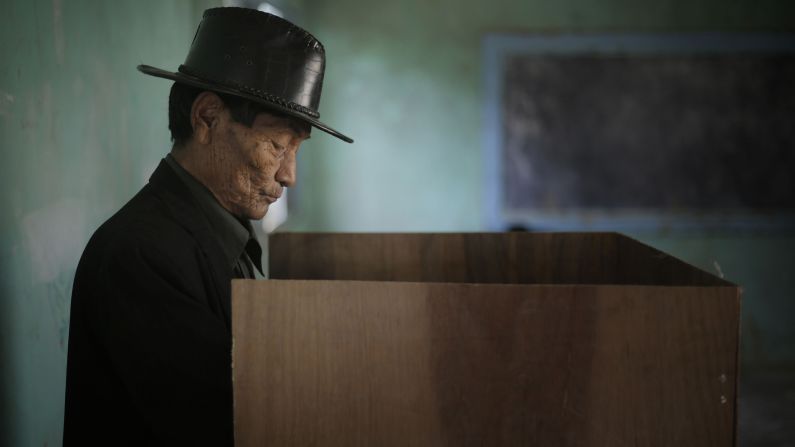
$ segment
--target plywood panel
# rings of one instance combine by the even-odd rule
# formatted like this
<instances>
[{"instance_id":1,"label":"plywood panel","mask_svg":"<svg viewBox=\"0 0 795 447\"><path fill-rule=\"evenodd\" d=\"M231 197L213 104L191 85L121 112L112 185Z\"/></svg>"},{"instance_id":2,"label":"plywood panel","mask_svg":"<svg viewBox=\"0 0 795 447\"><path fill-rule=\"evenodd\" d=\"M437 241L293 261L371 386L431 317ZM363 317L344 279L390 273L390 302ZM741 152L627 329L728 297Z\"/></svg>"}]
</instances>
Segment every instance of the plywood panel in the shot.
<instances>
[{"instance_id":1,"label":"plywood panel","mask_svg":"<svg viewBox=\"0 0 795 447\"><path fill-rule=\"evenodd\" d=\"M530 445L553 446L729 446L734 440L739 304L736 287L570 286L454 284L348 281L233 281L235 424L237 445L409 446Z\"/></svg>"},{"instance_id":2,"label":"plywood panel","mask_svg":"<svg viewBox=\"0 0 795 447\"><path fill-rule=\"evenodd\" d=\"M616 233L456 233L434 234L412 233L406 234L278 233L269 237L269 255L270 277L277 279L334 279L433 282L505 283L574 284L717 285L730 284L637 241Z\"/></svg>"}]
</instances>

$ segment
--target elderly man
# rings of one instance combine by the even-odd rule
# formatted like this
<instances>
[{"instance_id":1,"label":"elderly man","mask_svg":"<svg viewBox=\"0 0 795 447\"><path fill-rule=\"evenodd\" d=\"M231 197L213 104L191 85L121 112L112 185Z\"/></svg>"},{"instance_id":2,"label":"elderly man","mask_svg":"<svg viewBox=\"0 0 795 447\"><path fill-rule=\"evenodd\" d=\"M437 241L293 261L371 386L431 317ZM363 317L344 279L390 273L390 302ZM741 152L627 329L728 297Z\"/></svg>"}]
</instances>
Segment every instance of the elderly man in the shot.
<instances>
[{"instance_id":1,"label":"elderly man","mask_svg":"<svg viewBox=\"0 0 795 447\"><path fill-rule=\"evenodd\" d=\"M324 48L311 34L281 18L249 9L221 8L206 10L186 60L177 73L139 65L143 73L174 80L169 99L169 127L175 145L140 192L94 233L81 259L73 288L68 359L64 445L233 445L232 414L230 290L231 278L253 278L260 267L261 251L249 219L261 219L286 188L295 184L297 151L314 126L348 142L352 140L320 122L317 112L325 63Z\"/></svg>"}]
</instances>

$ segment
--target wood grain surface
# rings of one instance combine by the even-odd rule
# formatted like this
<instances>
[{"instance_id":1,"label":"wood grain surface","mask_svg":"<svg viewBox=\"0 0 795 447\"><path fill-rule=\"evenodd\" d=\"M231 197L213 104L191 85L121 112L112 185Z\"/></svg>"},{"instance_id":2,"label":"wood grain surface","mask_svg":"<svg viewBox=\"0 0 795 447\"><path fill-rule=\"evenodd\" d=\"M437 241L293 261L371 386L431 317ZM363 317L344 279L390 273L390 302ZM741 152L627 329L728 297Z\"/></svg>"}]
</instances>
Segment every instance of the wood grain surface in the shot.
<instances>
[{"instance_id":1,"label":"wood grain surface","mask_svg":"<svg viewBox=\"0 0 795 447\"><path fill-rule=\"evenodd\" d=\"M730 286L556 285L277 280L261 281L234 280L233 285L233 361L236 445L241 446L525 446L734 446L739 312L738 288ZM441 262L428 275L409 263L391 262L401 273L372 269L387 278L428 277L467 280L504 280L574 279L577 273L590 281L608 279L616 267L583 265L579 272L553 264L502 274L481 259L447 268ZM427 252L444 253L435 243L452 250L473 249L453 241L424 241ZM413 247L389 243L399 259L414 259ZM543 260L544 251L532 254ZM333 247L344 252L346 244ZM372 243L387 243L375 237Z\"/></svg>"},{"instance_id":2,"label":"wood grain surface","mask_svg":"<svg viewBox=\"0 0 795 447\"><path fill-rule=\"evenodd\" d=\"M336 279L386 281L550 284L631 284L654 285L727 285L731 284L628 237L615 233L518 233L455 233L433 234L415 233L397 234L283 233L272 234L269 239L269 261L270 279Z\"/></svg>"}]
</instances>

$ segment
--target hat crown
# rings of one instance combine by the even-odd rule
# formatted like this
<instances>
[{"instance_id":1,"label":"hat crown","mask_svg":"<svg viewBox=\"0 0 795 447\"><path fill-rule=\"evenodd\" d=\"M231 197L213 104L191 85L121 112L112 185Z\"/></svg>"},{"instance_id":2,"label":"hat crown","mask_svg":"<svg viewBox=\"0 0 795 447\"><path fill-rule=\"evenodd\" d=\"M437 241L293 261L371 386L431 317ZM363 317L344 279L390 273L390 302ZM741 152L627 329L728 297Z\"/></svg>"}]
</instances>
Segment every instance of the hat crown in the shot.
<instances>
[{"instance_id":1,"label":"hat crown","mask_svg":"<svg viewBox=\"0 0 795 447\"><path fill-rule=\"evenodd\" d=\"M321 43L307 31L278 16L250 9L226 7L206 10L194 37L189 53L183 65L178 68L180 72L226 86L242 90L254 95L267 98L317 118L325 66L325 52Z\"/></svg>"},{"instance_id":2,"label":"hat crown","mask_svg":"<svg viewBox=\"0 0 795 447\"><path fill-rule=\"evenodd\" d=\"M137 69L146 74L172 80L199 88L237 96L256 102L273 110L296 118L351 144L352 139L320 121L318 110L325 68L325 51L323 45L307 31L277 16L251 9L227 7L206 10L195 35L185 62L174 72L142 64Z\"/></svg>"}]
</instances>

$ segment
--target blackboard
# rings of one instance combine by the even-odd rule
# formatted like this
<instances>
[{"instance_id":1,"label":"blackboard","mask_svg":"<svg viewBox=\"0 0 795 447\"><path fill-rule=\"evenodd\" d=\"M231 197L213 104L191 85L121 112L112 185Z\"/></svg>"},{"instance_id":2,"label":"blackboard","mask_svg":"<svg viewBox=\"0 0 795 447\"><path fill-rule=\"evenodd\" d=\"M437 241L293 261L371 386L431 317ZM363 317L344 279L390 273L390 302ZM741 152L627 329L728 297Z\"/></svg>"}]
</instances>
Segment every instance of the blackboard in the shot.
<instances>
[{"instance_id":1,"label":"blackboard","mask_svg":"<svg viewBox=\"0 0 795 447\"><path fill-rule=\"evenodd\" d=\"M486 93L496 96L497 125L487 131L498 133L499 146L485 149L496 151L498 216L505 222L533 226L534 222L552 220L582 223L596 214L608 222L632 214L654 223L656 216L679 216L686 221L729 216L753 220L753 216L789 215L795 210L795 48L787 45L752 48L704 45L696 51L684 41L660 47L666 38L657 36L658 47L623 49L613 44L607 52L593 46L561 51L523 51L521 44L504 53L495 69L499 89Z\"/></svg>"}]
</instances>

